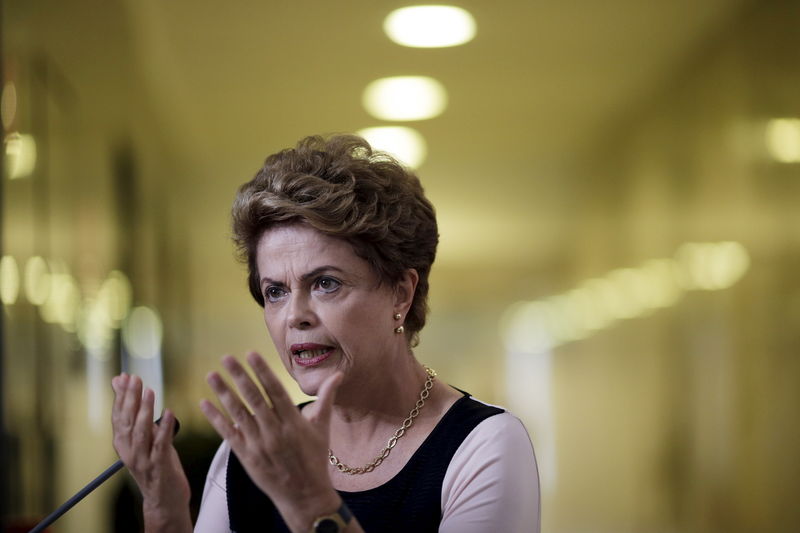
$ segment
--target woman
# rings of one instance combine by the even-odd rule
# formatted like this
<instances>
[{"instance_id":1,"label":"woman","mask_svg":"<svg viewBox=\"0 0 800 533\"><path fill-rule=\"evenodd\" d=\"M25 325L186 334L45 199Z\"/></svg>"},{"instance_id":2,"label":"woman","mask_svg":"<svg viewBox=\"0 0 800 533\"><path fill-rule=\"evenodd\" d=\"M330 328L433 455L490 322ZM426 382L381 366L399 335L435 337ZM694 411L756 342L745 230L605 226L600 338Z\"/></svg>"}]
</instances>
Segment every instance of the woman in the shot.
<instances>
[{"instance_id":1,"label":"woman","mask_svg":"<svg viewBox=\"0 0 800 533\"><path fill-rule=\"evenodd\" d=\"M513 415L478 401L438 380L434 371L419 363L411 350L426 319L429 274L439 239L434 211L416 177L390 157L373 151L362 138L338 135L327 140L314 136L268 158L254 179L240 188L233 209L234 239L249 270L249 289L264 311L265 323L284 366L305 393L318 399L297 408L263 359L253 352L246 357L255 381L235 358L227 356L221 361L236 387L229 386L216 371L207 379L227 415L205 399L200 409L224 440L210 468L195 532L260 531L327 532L393 531L502 532L539 531L538 477L532 447L524 427ZM147 531L191 531L188 485L170 441L175 418L167 409L159 426L153 425L153 391L143 391L140 379L122 374L112 381L116 396L112 417L117 451L141 488Z\"/></svg>"}]
</instances>

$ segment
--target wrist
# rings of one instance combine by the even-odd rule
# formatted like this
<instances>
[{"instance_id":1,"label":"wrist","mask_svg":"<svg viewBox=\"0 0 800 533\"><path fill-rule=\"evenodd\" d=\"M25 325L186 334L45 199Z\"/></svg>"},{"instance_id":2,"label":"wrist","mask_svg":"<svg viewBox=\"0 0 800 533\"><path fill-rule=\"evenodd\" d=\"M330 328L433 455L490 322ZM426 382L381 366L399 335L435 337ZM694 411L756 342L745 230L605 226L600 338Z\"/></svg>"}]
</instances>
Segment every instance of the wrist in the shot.
<instances>
[{"instance_id":1,"label":"wrist","mask_svg":"<svg viewBox=\"0 0 800 533\"><path fill-rule=\"evenodd\" d=\"M175 508L175 507L170 508L144 500L143 507L144 529L146 533L184 533L192 531L192 527L191 518L188 506Z\"/></svg>"},{"instance_id":2,"label":"wrist","mask_svg":"<svg viewBox=\"0 0 800 533\"><path fill-rule=\"evenodd\" d=\"M309 533L312 529L315 521L324 516L333 514L337 512L343 503L343 501L336 491L331 490L331 492L323 497L314 499L312 502L307 501L303 503L297 501L287 502L286 506L279 505L277 501L275 503L290 530L294 533Z\"/></svg>"},{"instance_id":3,"label":"wrist","mask_svg":"<svg viewBox=\"0 0 800 533\"><path fill-rule=\"evenodd\" d=\"M342 501L339 507L335 512L320 516L315 519L309 533L344 533L353 519L352 514L344 501Z\"/></svg>"}]
</instances>

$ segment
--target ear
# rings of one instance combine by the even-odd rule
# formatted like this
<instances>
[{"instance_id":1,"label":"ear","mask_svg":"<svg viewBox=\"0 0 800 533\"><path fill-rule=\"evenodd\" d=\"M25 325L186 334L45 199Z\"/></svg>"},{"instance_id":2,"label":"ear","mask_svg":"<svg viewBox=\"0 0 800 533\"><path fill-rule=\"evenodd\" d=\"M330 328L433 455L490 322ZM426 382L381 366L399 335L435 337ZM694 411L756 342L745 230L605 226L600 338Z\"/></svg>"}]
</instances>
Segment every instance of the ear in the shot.
<instances>
[{"instance_id":1,"label":"ear","mask_svg":"<svg viewBox=\"0 0 800 533\"><path fill-rule=\"evenodd\" d=\"M405 316L410 308L414 298L417 285L419 280L419 276L415 268L405 270L402 276L395 286L394 295L394 312Z\"/></svg>"}]
</instances>

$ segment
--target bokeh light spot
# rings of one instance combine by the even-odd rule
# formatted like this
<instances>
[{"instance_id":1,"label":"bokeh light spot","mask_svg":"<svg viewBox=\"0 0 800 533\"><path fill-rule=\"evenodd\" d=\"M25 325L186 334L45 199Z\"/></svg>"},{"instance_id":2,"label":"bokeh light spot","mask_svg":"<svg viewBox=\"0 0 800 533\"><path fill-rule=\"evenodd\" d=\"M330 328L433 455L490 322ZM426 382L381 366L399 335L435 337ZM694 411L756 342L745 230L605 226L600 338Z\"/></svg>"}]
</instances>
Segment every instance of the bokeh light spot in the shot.
<instances>
[{"instance_id":1,"label":"bokeh light spot","mask_svg":"<svg viewBox=\"0 0 800 533\"><path fill-rule=\"evenodd\" d=\"M362 100L365 108L370 114L379 119L391 121L402 121L430 119L437 116L443 112L447 104L447 94L443 85L435 79L425 76L396 76L398 77L381 78L370 83L365 89Z\"/></svg>"},{"instance_id":2,"label":"bokeh light spot","mask_svg":"<svg viewBox=\"0 0 800 533\"><path fill-rule=\"evenodd\" d=\"M386 152L395 157L401 162L411 168L416 169L423 163L427 153L427 147L424 137L414 129L401 126L387 126L362 129L356 133L365 138L374 149Z\"/></svg>"},{"instance_id":3,"label":"bokeh light spot","mask_svg":"<svg viewBox=\"0 0 800 533\"><path fill-rule=\"evenodd\" d=\"M411 47L431 48L455 46L471 41L476 33L476 25L475 20L469 12L459 7L440 5L421 5L406 7L394 10L384 20L384 30L391 40L400 45Z\"/></svg>"}]
</instances>

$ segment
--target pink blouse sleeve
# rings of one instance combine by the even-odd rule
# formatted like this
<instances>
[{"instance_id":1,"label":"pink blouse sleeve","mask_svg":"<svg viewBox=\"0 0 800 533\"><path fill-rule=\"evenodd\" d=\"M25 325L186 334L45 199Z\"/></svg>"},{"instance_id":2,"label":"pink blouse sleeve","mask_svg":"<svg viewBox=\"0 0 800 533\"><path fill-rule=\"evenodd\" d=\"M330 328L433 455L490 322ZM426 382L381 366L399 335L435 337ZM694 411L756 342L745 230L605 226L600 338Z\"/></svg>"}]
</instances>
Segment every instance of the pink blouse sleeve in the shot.
<instances>
[{"instance_id":1,"label":"pink blouse sleeve","mask_svg":"<svg viewBox=\"0 0 800 533\"><path fill-rule=\"evenodd\" d=\"M538 470L530 438L521 421L510 413L502 413L488 418L479 424L463 442L452 459L445 476L442 491L442 521L439 529L440 533L484 533L488 531L507 532L540 532L540 499Z\"/></svg>"},{"instance_id":2,"label":"pink blouse sleeve","mask_svg":"<svg viewBox=\"0 0 800 533\"><path fill-rule=\"evenodd\" d=\"M230 445L224 440L216 453L209 468L204 489L198 518L193 533L230 533L227 504L226 479L228 458L230 451Z\"/></svg>"}]
</instances>

